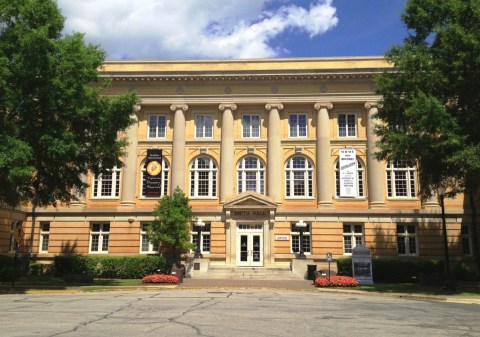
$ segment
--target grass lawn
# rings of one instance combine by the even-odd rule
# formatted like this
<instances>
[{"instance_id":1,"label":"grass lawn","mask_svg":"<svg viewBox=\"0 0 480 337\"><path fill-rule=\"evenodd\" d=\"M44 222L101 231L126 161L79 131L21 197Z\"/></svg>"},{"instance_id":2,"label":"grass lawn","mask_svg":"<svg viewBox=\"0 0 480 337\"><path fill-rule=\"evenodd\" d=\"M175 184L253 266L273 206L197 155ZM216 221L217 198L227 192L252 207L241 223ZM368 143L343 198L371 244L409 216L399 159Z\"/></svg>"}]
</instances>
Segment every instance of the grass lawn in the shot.
<instances>
[{"instance_id":1,"label":"grass lawn","mask_svg":"<svg viewBox=\"0 0 480 337\"><path fill-rule=\"evenodd\" d=\"M444 289L443 286L424 286L417 283L398 283L394 284L390 283L377 283L373 285L364 285L354 289L370 292L393 293L421 294L428 295L451 295L451 294L463 296L476 296L480 295L480 282L473 282L471 283L458 283L455 292L453 292Z\"/></svg>"}]
</instances>

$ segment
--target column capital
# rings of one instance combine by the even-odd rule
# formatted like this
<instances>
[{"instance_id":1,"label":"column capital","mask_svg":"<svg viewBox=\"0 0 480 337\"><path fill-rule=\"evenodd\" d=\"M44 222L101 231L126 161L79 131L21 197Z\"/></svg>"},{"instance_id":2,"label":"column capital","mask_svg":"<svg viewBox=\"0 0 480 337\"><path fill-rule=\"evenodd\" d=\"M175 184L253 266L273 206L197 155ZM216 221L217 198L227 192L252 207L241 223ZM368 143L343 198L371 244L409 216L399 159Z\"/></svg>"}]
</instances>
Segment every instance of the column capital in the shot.
<instances>
[{"instance_id":1,"label":"column capital","mask_svg":"<svg viewBox=\"0 0 480 337\"><path fill-rule=\"evenodd\" d=\"M376 109L381 109L383 106L384 105L378 102L375 102L367 101L364 106L365 106L365 108L369 109L378 108Z\"/></svg>"},{"instance_id":2,"label":"column capital","mask_svg":"<svg viewBox=\"0 0 480 337\"><path fill-rule=\"evenodd\" d=\"M272 109L282 110L284 107L285 106L281 103L268 103L265 105L265 109L269 111Z\"/></svg>"},{"instance_id":3,"label":"column capital","mask_svg":"<svg viewBox=\"0 0 480 337\"><path fill-rule=\"evenodd\" d=\"M181 110L186 111L188 110L188 105L184 104L173 104L170 106L170 110L173 111Z\"/></svg>"},{"instance_id":4,"label":"column capital","mask_svg":"<svg viewBox=\"0 0 480 337\"><path fill-rule=\"evenodd\" d=\"M136 104L135 103L134 108L135 113L138 113L142 108L141 104Z\"/></svg>"},{"instance_id":5,"label":"column capital","mask_svg":"<svg viewBox=\"0 0 480 337\"><path fill-rule=\"evenodd\" d=\"M333 104L330 102L316 102L314 105L314 107L316 110L327 109L329 110L333 108Z\"/></svg>"},{"instance_id":6,"label":"column capital","mask_svg":"<svg viewBox=\"0 0 480 337\"><path fill-rule=\"evenodd\" d=\"M219 106L219 110L224 111L226 109L232 110L233 111L237 109L237 105L233 103L221 103Z\"/></svg>"}]
</instances>

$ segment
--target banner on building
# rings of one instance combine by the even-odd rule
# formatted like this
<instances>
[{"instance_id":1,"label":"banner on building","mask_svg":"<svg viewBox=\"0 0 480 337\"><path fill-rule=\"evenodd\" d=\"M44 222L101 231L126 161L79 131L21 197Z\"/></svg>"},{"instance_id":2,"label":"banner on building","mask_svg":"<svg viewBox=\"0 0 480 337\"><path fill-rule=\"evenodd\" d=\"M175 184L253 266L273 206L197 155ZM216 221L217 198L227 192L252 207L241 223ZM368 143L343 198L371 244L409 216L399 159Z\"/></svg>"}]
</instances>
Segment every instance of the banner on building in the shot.
<instances>
[{"instance_id":1,"label":"banner on building","mask_svg":"<svg viewBox=\"0 0 480 337\"><path fill-rule=\"evenodd\" d=\"M146 197L160 197L162 188L161 178L162 168L162 150L157 148L152 149L148 149L147 152L146 165L145 180L144 189L144 193Z\"/></svg>"},{"instance_id":2,"label":"banner on building","mask_svg":"<svg viewBox=\"0 0 480 337\"><path fill-rule=\"evenodd\" d=\"M340 188L340 197L357 197L357 169L356 150L354 149L346 148L340 150L339 161Z\"/></svg>"}]
</instances>

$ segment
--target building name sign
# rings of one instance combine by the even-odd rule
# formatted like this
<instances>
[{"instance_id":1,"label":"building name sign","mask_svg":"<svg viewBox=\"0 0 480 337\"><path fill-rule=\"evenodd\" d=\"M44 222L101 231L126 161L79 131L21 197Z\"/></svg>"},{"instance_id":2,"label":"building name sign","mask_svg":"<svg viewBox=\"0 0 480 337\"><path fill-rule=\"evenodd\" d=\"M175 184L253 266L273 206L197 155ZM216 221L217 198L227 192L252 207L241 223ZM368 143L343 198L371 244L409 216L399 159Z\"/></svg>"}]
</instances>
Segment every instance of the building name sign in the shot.
<instances>
[{"instance_id":1,"label":"building name sign","mask_svg":"<svg viewBox=\"0 0 480 337\"><path fill-rule=\"evenodd\" d=\"M276 241L289 241L289 236L287 235L276 235L275 238Z\"/></svg>"},{"instance_id":2,"label":"building name sign","mask_svg":"<svg viewBox=\"0 0 480 337\"><path fill-rule=\"evenodd\" d=\"M268 218L270 214L271 213L267 210L235 210L231 212L232 217L243 218Z\"/></svg>"}]
</instances>

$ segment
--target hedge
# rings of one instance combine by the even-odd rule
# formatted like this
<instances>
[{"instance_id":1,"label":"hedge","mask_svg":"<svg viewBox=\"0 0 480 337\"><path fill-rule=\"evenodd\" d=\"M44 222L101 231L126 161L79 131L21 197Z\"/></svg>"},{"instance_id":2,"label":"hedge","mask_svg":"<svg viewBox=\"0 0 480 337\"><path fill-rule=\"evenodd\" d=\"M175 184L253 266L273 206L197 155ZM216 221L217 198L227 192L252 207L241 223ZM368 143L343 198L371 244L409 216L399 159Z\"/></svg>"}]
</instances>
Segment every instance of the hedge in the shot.
<instances>
[{"instance_id":1,"label":"hedge","mask_svg":"<svg viewBox=\"0 0 480 337\"><path fill-rule=\"evenodd\" d=\"M372 265L373 281L381 283L395 282L397 283L418 282L420 275L424 273L429 274L443 273L443 262L436 260L414 259L404 259L382 258L372 258ZM337 260L338 275L352 276L352 262L351 258L342 258Z\"/></svg>"},{"instance_id":2,"label":"hedge","mask_svg":"<svg viewBox=\"0 0 480 337\"><path fill-rule=\"evenodd\" d=\"M12 281L14 274L16 280L21 276L23 268L25 261L23 257L17 257L16 263L15 274L13 268L13 261L14 257L7 255L0 255L0 282L5 282Z\"/></svg>"},{"instance_id":3,"label":"hedge","mask_svg":"<svg viewBox=\"0 0 480 337\"><path fill-rule=\"evenodd\" d=\"M122 279L131 278L141 278L147 275L157 272L163 273L167 270L164 256L124 256L120 257L112 256L90 256L74 255L72 256L56 256L54 264L55 276L62 276L72 274L87 274L97 278L118 278Z\"/></svg>"}]
</instances>

